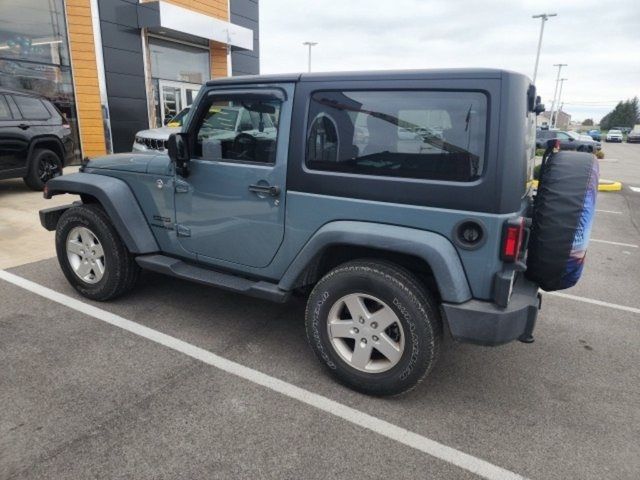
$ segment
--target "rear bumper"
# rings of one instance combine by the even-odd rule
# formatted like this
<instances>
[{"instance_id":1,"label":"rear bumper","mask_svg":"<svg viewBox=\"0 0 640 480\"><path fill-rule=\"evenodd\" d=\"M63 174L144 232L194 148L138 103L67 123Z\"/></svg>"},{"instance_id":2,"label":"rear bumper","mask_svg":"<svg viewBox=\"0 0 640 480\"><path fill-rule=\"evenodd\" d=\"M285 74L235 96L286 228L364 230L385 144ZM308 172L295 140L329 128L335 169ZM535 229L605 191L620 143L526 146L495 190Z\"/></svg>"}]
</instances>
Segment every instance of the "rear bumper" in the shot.
<instances>
[{"instance_id":1,"label":"rear bumper","mask_svg":"<svg viewBox=\"0 0 640 480\"><path fill-rule=\"evenodd\" d=\"M476 300L471 300L461 304L450 304L444 303L442 306L448 322L451 333L456 340L469 343L491 346L504 344L520 338L526 338L532 334L540 305L540 297L537 286L520 275L514 284L510 300L507 306L503 308L493 303Z\"/></svg>"}]
</instances>

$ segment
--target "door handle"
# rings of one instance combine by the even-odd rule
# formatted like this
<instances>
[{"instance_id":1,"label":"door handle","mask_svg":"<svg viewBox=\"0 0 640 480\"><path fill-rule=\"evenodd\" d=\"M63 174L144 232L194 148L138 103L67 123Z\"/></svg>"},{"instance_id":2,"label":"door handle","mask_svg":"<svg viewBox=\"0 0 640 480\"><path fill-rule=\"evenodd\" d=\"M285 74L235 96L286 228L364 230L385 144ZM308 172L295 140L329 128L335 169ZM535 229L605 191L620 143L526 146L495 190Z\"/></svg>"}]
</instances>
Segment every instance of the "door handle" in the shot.
<instances>
[{"instance_id":1,"label":"door handle","mask_svg":"<svg viewBox=\"0 0 640 480\"><path fill-rule=\"evenodd\" d=\"M23 123L18 125L19 128L25 130L31 127L27 124L25 124Z\"/></svg>"},{"instance_id":2,"label":"door handle","mask_svg":"<svg viewBox=\"0 0 640 480\"><path fill-rule=\"evenodd\" d=\"M253 184L248 187L250 191L259 194L265 195L269 195L275 197L279 196L281 191L280 187L276 186L264 185Z\"/></svg>"}]
</instances>

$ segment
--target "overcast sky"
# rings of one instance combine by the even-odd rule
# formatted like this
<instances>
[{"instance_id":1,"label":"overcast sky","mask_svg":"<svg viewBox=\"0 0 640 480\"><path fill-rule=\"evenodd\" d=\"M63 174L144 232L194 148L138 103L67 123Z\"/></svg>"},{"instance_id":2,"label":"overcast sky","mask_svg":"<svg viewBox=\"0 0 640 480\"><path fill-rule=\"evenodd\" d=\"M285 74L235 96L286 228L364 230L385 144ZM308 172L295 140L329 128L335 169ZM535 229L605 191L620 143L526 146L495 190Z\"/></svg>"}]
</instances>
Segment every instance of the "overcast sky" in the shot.
<instances>
[{"instance_id":1,"label":"overcast sky","mask_svg":"<svg viewBox=\"0 0 640 480\"><path fill-rule=\"evenodd\" d=\"M537 83L538 91L549 110L557 72L554 63L568 63L561 75L567 78L562 95L566 110L575 120L593 117L597 120L613 108L618 100L640 95L640 0L481 0L260 0L261 73L275 73L307 71L307 49L301 43L307 40L320 42L313 50L312 67L314 71L467 67L493 67L518 71L532 77L540 25L531 15L545 12L559 14L546 22Z\"/></svg>"}]
</instances>

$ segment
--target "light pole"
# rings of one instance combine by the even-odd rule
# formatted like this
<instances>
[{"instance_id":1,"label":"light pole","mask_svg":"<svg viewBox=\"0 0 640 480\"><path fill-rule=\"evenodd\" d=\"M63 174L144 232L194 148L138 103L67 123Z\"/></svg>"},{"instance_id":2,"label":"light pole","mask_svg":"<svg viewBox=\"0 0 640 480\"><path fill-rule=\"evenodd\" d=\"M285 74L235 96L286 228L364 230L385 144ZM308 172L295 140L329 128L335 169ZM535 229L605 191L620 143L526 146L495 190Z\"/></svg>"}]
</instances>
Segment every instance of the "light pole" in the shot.
<instances>
[{"instance_id":1,"label":"light pole","mask_svg":"<svg viewBox=\"0 0 640 480\"><path fill-rule=\"evenodd\" d=\"M558 98L558 105L560 105L562 90L564 82L568 80L567 78L561 78L560 81L560 86ZM557 113L556 114L556 121L553 122L554 125L554 127L557 122L557 118L558 114L561 110L562 107L560 106Z\"/></svg>"},{"instance_id":2,"label":"light pole","mask_svg":"<svg viewBox=\"0 0 640 480\"><path fill-rule=\"evenodd\" d=\"M555 67L558 67L558 71L557 76L553 99L550 114L550 123L553 128L554 121L553 123L553 116L555 108L556 102L556 98L558 90L558 86L560 79L560 75L561 71L564 66L568 66L568 64L554 64Z\"/></svg>"},{"instance_id":3,"label":"light pole","mask_svg":"<svg viewBox=\"0 0 640 480\"><path fill-rule=\"evenodd\" d=\"M311 72L311 53L312 47L318 44L318 42L315 42L307 41L302 43L304 44L302 45L307 45L308 47L308 72Z\"/></svg>"},{"instance_id":4,"label":"light pole","mask_svg":"<svg viewBox=\"0 0 640 480\"><path fill-rule=\"evenodd\" d=\"M555 13L550 14L544 13L543 14L533 15L532 18L541 18L541 25L539 38L536 57L534 70L533 77L533 83L535 84L536 79L537 75L539 60L544 29L544 25L549 18L557 16L557 14Z\"/></svg>"}]
</instances>

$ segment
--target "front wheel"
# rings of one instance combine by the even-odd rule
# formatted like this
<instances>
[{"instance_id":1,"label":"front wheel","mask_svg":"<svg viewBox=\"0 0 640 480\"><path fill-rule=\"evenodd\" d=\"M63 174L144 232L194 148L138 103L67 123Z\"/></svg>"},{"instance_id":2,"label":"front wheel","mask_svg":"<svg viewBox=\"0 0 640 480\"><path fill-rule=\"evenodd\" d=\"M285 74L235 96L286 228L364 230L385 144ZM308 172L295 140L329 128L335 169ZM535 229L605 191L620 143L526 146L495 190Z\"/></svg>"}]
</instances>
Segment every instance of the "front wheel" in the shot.
<instances>
[{"instance_id":1,"label":"front wheel","mask_svg":"<svg viewBox=\"0 0 640 480\"><path fill-rule=\"evenodd\" d=\"M103 301L111 299L123 294L134 286L139 274L140 269L132 255L122 241L107 215L99 205L90 204L69 208L59 219L56 229L56 250L59 263L64 274L71 285L86 298Z\"/></svg>"},{"instance_id":2,"label":"front wheel","mask_svg":"<svg viewBox=\"0 0 640 480\"><path fill-rule=\"evenodd\" d=\"M342 383L361 392L374 395L395 395L411 390L431 371L437 358L442 335L442 323L435 302L412 274L398 266L384 262L363 260L350 262L337 267L320 280L313 290L308 300L306 312L306 329L308 339L315 353L333 375Z\"/></svg>"}]
</instances>

